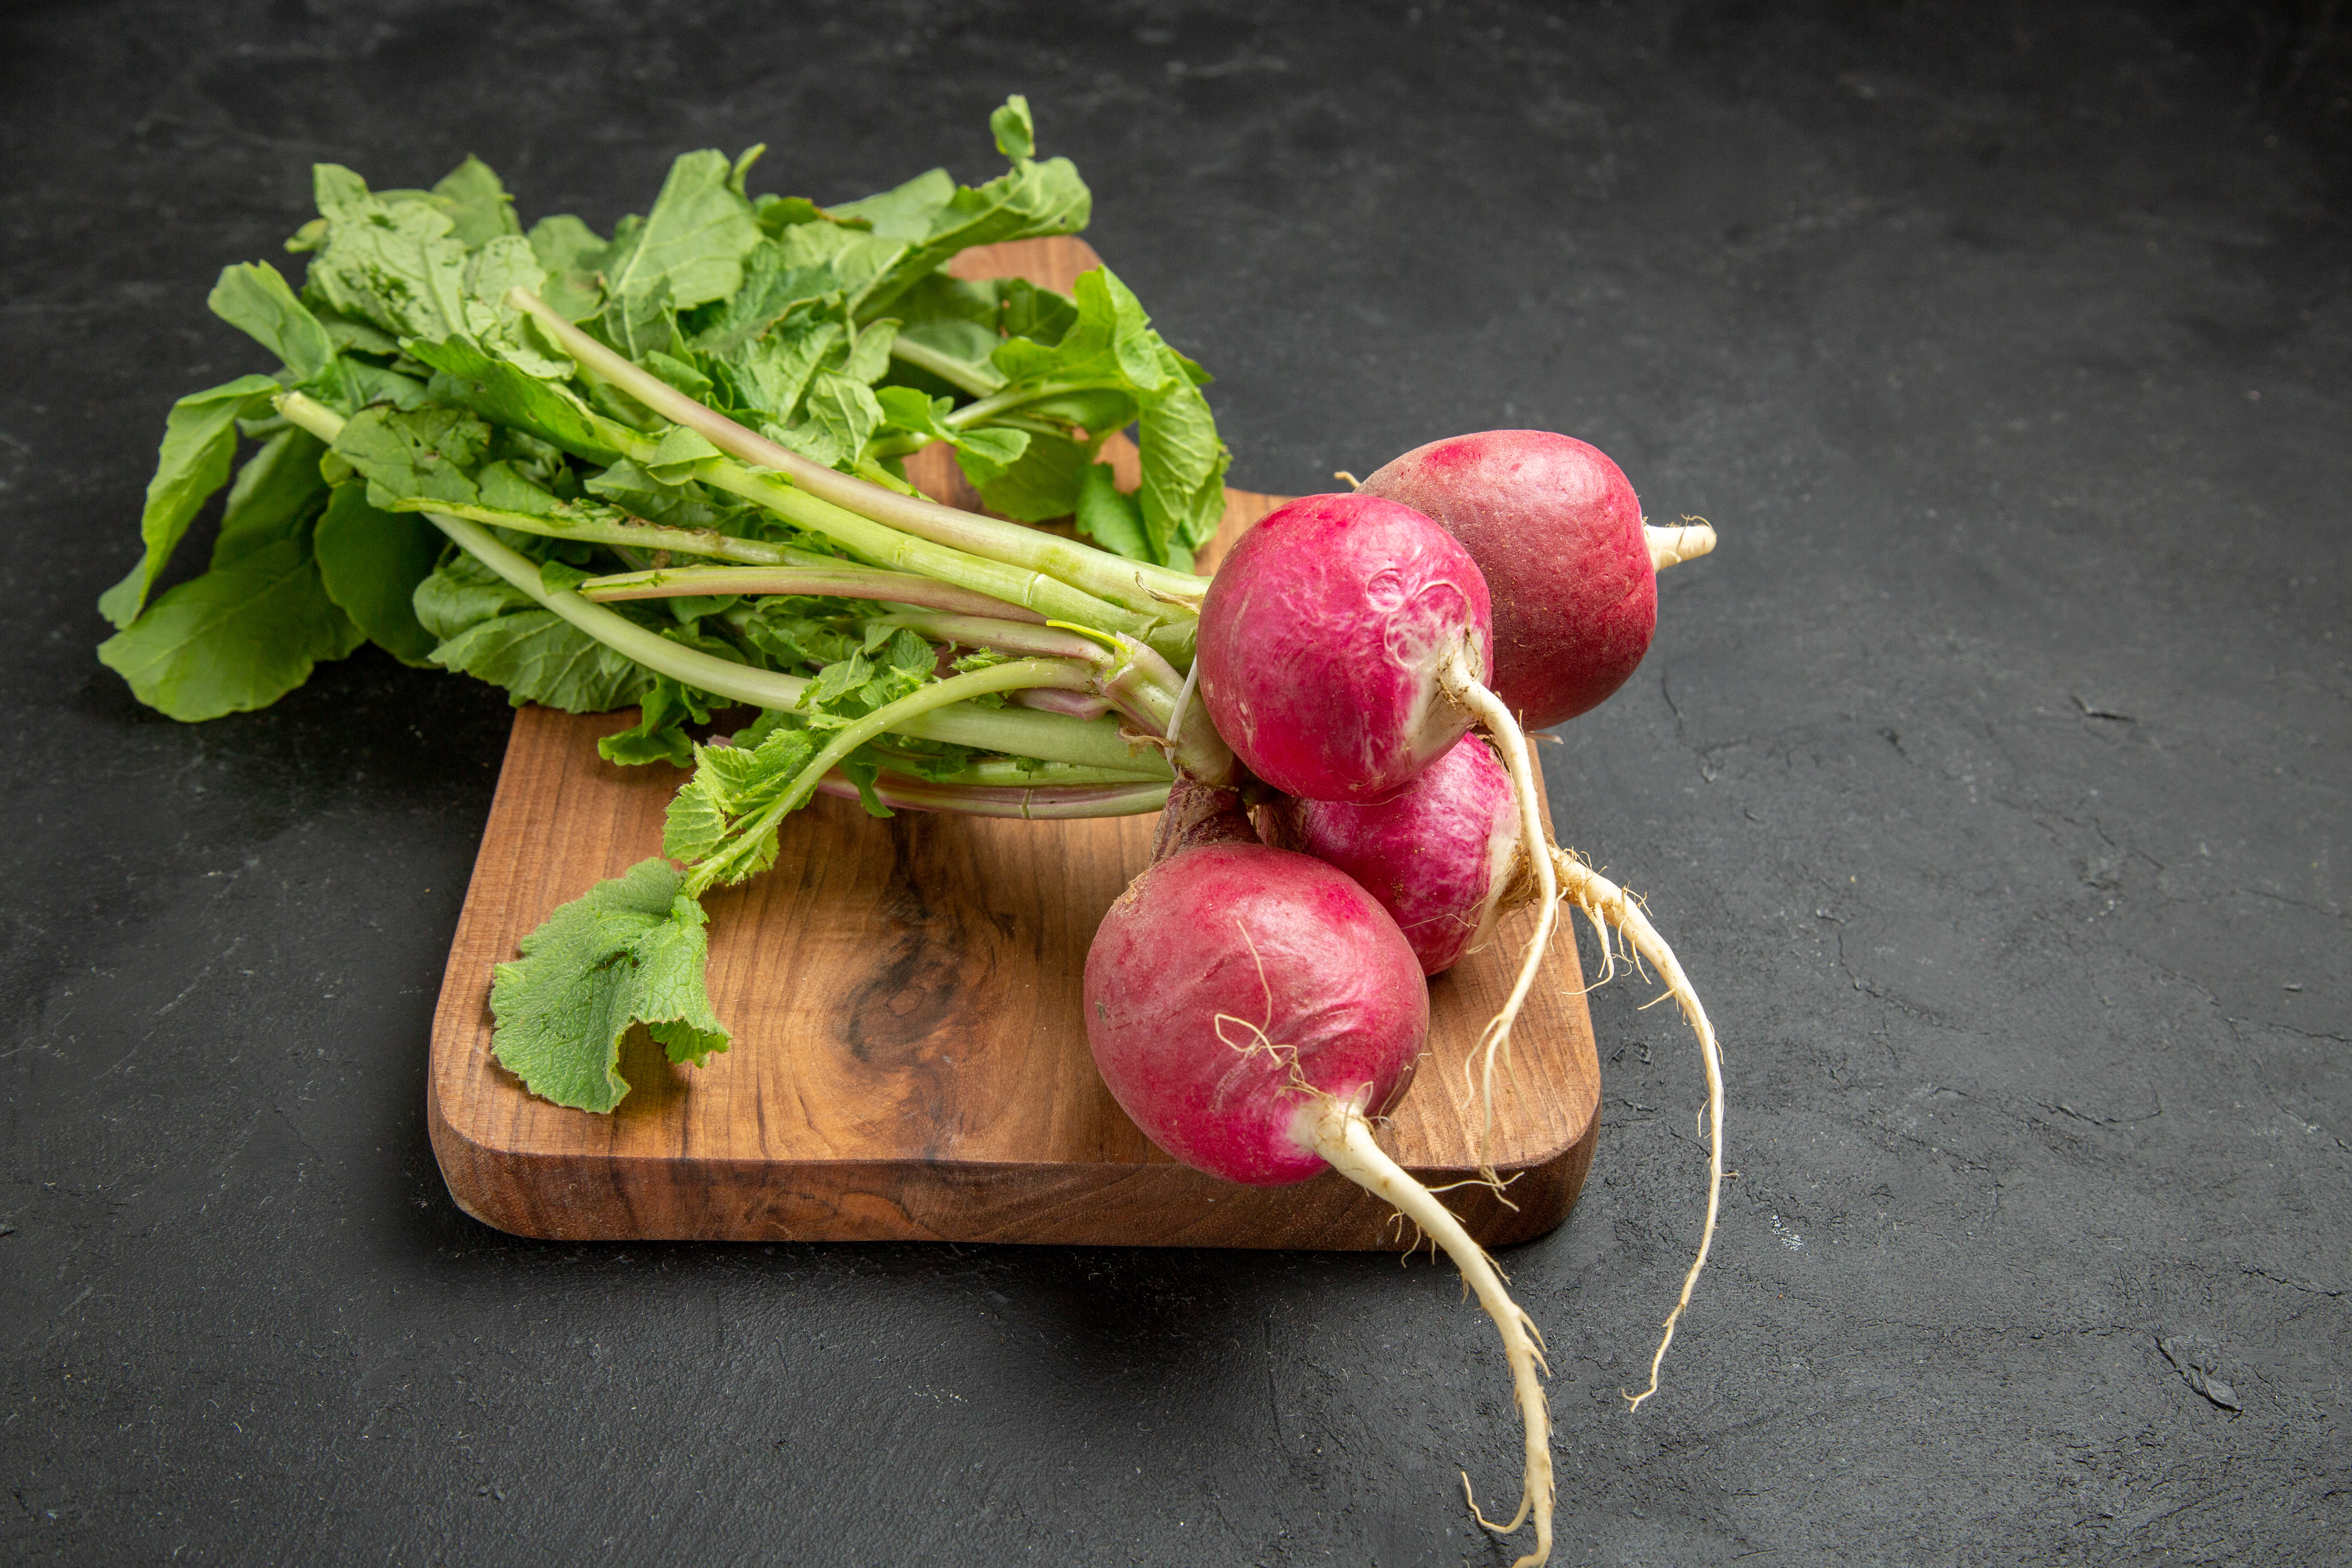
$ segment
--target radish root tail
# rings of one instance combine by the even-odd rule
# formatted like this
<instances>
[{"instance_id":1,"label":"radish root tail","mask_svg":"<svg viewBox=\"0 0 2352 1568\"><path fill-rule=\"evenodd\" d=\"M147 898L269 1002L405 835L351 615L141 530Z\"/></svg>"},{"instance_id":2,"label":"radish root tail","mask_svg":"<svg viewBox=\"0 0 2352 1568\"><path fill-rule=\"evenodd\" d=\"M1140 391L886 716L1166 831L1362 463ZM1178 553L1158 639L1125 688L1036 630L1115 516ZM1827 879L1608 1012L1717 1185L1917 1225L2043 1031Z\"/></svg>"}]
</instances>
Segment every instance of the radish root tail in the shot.
<instances>
[{"instance_id":1,"label":"radish root tail","mask_svg":"<svg viewBox=\"0 0 2352 1568\"><path fill-rule=\"evenodd\" d=\"M1573 855L1554 849L1552 856L1564 895L1598 925L1605 919L1640 957L1648 959L1678 1005L1700 1044L1708 1089L1705 1121L1711 1129L1710 1177L1705 1224L1700 1243L1677 1301L1663 1326L1663 1336L1653 1357L1648 1387L1638 1394L1622 1393L1631 1412L1659 1390L1659 1369L1707 1258L1718 1217L1720 1195L1725 1176L1723 1145L1724 1085L1719 1045L1701 1003L1669 946L1652 925L1634 899Z\"/></svg>"},{"instance_id":2,"label":"radish root tail","mask_svg":"<svg viewBox=\"0 0 2352 1568\"><path fill-rule=\"evenodd\" d=\"M1519 1508L1507 1523L1490 1522L1478 1510L1465 1474L1465 1497L1480 1525L1500 1535L1515 1532L1532 1516L1537 1534L1535 1549L1517 1561L1512 1568L1540 1568L1549 1560L1553 1531L1554 1479L1549 1442L1549 1415L1540 1376L1548 1374L1539 1331L1510 1297L1498 1268L1442 1203L1380 1149L1360 1108L1348 1101L1324 1095L1301 1118L1304 1141L1342 1174L1409 1217L1433 1243L1449 1254L1501 1334L1525 1430L1523 1488Z\"/></svg>"},{"instance_id":3,"label":"radish root tail","mask_svg":"<svg viewBox=\"0 0 2352 1568\"><path fill-rule=\"evenodd\" d=\"M1717 542L1717 534L1706 519L1685 517L1682 526L1667 527L1643 525L1654 573L1711 552Z\"/></svg>"},{"instance_id":4,"label":"radish root tail","mask_svg":"<svg viewBox=\"0 0 2352 1568\"><path fill-rule=\"evenodd\" d=\"M1482 1175L1491 1183L1500 1182L1491 1160L1491 1138L1495 1121L1494 1079L1498 1058L1508 1070L1510 1031L1534 984L1558 925L1559 889L1549 831L1536 789L1533 765L1525 735L1506 704L1480 681L1466 643L1458 648L1443 675L1444 689L1476 715L1507 768L1521 819L1521 831L1537 879L1538 924L1526 947L1518 974L1500 1011L1487 1023L1473 1053L1481 1112L1478 1156Z\"/></svg>"}]
</instances>

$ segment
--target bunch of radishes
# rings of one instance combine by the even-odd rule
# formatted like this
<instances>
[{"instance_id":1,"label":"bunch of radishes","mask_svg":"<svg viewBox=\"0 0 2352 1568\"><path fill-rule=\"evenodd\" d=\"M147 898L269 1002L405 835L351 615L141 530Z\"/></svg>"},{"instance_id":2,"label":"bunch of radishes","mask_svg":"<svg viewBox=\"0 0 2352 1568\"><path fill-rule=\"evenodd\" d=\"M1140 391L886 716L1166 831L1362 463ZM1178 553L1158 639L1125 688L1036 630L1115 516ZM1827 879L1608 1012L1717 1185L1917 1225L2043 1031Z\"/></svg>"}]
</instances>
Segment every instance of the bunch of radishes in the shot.
<instances>
[{"instance_id":1,"label":"bunch of radishes","mask_svg":"<svg viewBox=\"0 0 2352 1568\"><path fill-rule=\"evenodd\" d=\"M1089 951L1083 994L1089 1040L1105 1080L1139 1127L1177 1159L1236 1182L1282 1185L1335 1169L1389 1202L1454 1258L1502 1332L1527 1438L1521 1507L1501 1532L1533 1519L1538 1540L1519 1568L1549 1560L1553 1489L1539 1339L1483 1251L1439 1201L1378 1148L1371 1121L1403 1092L1429 1027L1425 976L1448 967L1510 908L1534 901L1539 915L1514 986L1473 1059L1486 1128L1493 1126L1493 1079L1566 899L1656 966L1698 1035L1706 1064L1713 1149L1706 1229L1652 1365L1651 1384L1707 1253L1722 1177L1720 1068L1711 1028L1671 952L1624 892L1550 842L1521 725L1551 726L1586 710L1623 684L1655 629L1655 571L1712 548L1709 527L1647 528L1622 472L1590 445L1541 431L1494 431L1423 446L1347 493L1302 498L1262 520L1209 581L1136 563L820 467L692 399L518 290L509 299L581 365L676 426L647 456L740 495L867 564L961 586L983 612L891 617L1007 661L934 685L847 724L786 787L739 806L765 833L850 749L891 729L958 740L940 724L965 686L1099 699L1124 718L1109 768L1090 750L1055 757L1078 713L1031 712L1054 736L1031 740L1033 765L1078 767L1086 780L1045 787L892 783L891 805L998 814L1058 790L1120 795L1078 810L1148 810L1167 791L1154 862L1113 905ZM768 701L722 663L636 638L624 651L714 694ZM765 568L601 580L627 593L782 593ZM690 892L765 865L757 835L740 835L742 867L719 877L707 858L688 878ZM539 583L539 599L583 627L602 625L590 606ZM833 588L905 606L908 589ZM469 550L465 522L427 513ZM509 578L528 592L536 580L522 562Z\"/></svg>"},{"instance_id":2,"label":"bunch of radishes","mask_svg":"<svg viewBox=\"0 0 2352 1568\"><path fill-rule=\"evenodd\" d=\"M1714 1150L1706 1232L1659 1348L1661 1359L1711 1241L1721 1174L1721 1079L1712 1031L1671 952L1626 894L1549 841L1521 725L1552 725L1590 709L1626 680L1655 627L1654 570L1712 547L1711 529L1646 529L1622 472L1591 446L1549 432L1496 431L1430 444L1396 459L1350 493L1305 497L1270 514L1233 549L1202 603L1195 672L1199 697L1240 762L1275 795L1259 801L1255 830L1241 790L1180 778L1150 866L1103 921L1087 960L1084 993L1090 1042L1105 1079L1138 1126L1179 1160L1237 1182L1277 1185L1335 1169L1397 1207L1453 1257L1502 1332L1526 1433L1521 1508L1499 1532L1533 1519L1538 1539L1520 1568L1549 1559L1553 1490L1539 1337L1482 1250L1440 1202L1378 1149L1371 1124L1406 1089L1429 1026L1426 982L1492 931L1499 912L1532 900L1542 907L1517 979L1475 1062L1489 1131L1494 1067L1535 976L1562 894L1656 964L1697 1033L1706 1059Z\"/></svg>"}]
</instances>

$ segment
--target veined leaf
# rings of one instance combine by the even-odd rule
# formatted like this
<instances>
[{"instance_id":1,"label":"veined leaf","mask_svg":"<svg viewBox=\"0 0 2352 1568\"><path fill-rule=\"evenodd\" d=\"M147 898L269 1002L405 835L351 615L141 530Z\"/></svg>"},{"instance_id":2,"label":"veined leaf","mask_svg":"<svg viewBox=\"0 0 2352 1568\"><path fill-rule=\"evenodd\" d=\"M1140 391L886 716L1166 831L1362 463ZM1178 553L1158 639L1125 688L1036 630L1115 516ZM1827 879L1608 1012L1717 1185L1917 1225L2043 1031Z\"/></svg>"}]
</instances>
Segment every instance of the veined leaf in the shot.
<instances>
[{"instance_id":1,"label":"veined leaf","mask_svg":"<svg viewBox=\"0 0 2352 1568\"><path fill-rule=\"evenodd\" d=\"M297 299L280 273L268 263L237 264L224 268L206 302L215 316L250 335L284 363L299 384L317 383L338 360L337 345L319 319Z\"/></svg>"},{"instance_id":2,"label":"veined leaf","mask_svg":"<svg viewBox=\"0 0 2352 1568\"><path fill-rule=\"evenodd\" d=\"M310 263L305 285L338 311L370 321L397 338L415 337L435 342L466 330L464 305L467 247L452 234L455 223L445 204L420 194L395 201L373 195L359 175L339 165L320 164L314 168L314 186L326 226L324 240Z\"/></svg>"},{"instance_id":3,"label":"veined leaf","mask_svg":"<svg viewBox=\"0 0 2352 1568\"><path fill-rule=\"evenodd\" d=\"M513 212L512 199L504 189L497 174L478 158L471 155L436 184L430 194L441 200L452 219L452 236L470 248L478 249L501 237L520 237L521 228Z\"/></svg>"},{"instance_id":4,"label":"veined leaf","mask_svg":"<svg viewBox=\"0 0 2352 1568\"><path fill-rule=\"evenodd\" d=\"M560 1105L602 1112L611 1110L629 1090L616 1066L622 1042L630 1028L643 1024L673 1061L699 1062L728 1046L729 1037L709 1003L703 977L707 958L706 918L698 902L679 892L682 878L658 858L646 860L562 907L520 942L521 959L497 966L491 999L494 1055L533 1092Z\"/></svg>"},{"instance_id":5,"label":"veined leaf","mask_svg":"<svg viewBox=\"0 0 2352 1568\"><path fill-rule=\"evenodd\" d=\"M123 677L140 700L174 719L194 721L267 706L305 681L317 661L343 658L362 640L360 631L326 595L307 538L278 538L164 594L129 627L100 645L99 658Z\"/></svg>"},{"instance_id":6,"label":"veined leaf","mask_svg":"<svg viewBox=\"0 0 2352 1568\"><path fill-rule=\"evenodd\" d=\"M179 399L168 416L155 472L149 484L140 527L145 550L131 572L100 599L100 611L119 628L128 628L140 614L156 578L160 575L197 510L226 480L237 441L236 419L266 410L268 399L281 389L277 382L266 376L249 375Z\"/></svg>"},{"instance_id":7,"label":"veined leaf","mask_svg":"<svg viewBox=\"0 0 2352 1568\"><path fill-rule=\"evenodd\" d=\"M742 283L742 260L761 237L750 204L737 187L730 161L713 150L687 153L677 159L649 215L624 238L616 232L613 252L603 263L608 291L617 300L643 299L665 284L671 306L684 310L734 294Z\"/></svg>"},{"instance_id":8,"label":"veined leaf","mask_svg":"<svg viewBox=\"0 0 2352 1568\"><path fill-rule=\"evenodd\" d=\"M435 399L457 404L497 424L518 427L593 463L609 464L620 456L629 431L591 409L567 387L540 378L462 340L411 345L414 354L438 371L430 389Z\"/></svg>"},{"instance_id":9,"label":"veined leaf","mask_svg":"<svg viewBox=\"0 0 2352 1568\"><path fill-rule=\"evenodd\" d=\"M491 431L482 421L458 410L429 405L409 412L370 407L347 421L333 445L333 452L369 481L370 503L390 510L405 500L473 502L479 499L470 470L487 448Z\"/></svg>"}]
</instances>

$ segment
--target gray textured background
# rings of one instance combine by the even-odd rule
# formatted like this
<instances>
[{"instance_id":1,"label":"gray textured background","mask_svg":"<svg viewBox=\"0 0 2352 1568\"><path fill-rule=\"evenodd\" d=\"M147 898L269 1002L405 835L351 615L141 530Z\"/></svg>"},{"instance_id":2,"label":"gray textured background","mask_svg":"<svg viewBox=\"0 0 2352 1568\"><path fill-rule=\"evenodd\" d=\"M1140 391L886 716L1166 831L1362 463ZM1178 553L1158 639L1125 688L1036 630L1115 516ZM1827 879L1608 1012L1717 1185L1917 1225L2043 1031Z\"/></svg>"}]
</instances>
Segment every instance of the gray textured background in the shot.
<instances>
[{"instance_id":1,"label":"gray textured background","mask_svg":"<svg viewBox=\"0 0 2352 1568\"><path fill-rule=\"evenodd\" d=\"M1595 997L1608 1099L1593 1179L1566 1226L1504 1259L1554 1347L1562 1563L2352 1562L2352 1066L2347 1066L2346 509L2352 480L2352 81L2340 5L808 5L279 4L16 7L0 26L0 486L8 820L0 933L0 1557L87 1562L1507 1563L1463 1519L1454 1466L1504 1492L1516 1444L1491 1331L1445 1270L1380 1258L961 1248L537 1245L488 1232L450 1207L422 1128L424 1037L508 722L499 694L363 653L268 713L184 729L138 709L91 657L168 400L256 363L201 302L223 262L268 255L304 216L313 159L415 184L478 152L537 214L641 210L676 151L768 141L765 184L841 200L931 164L987 174L986 109L1016 89L1097 191L1093 242L1202 362L1244 487L1298 491L1446 432L1513 424L1579 433L1620 459L1654 517L1709 515L1723 548L1664 580L1661 637L1632 685L1545 752L1561 836L1650 898L1727 1037L1735 1165L1717 1256L1652 1405L1621 1412L1696 1232L1703 1169L1688 1036L1634 984ZM2201 1355L2243 1410L2209 1403L2158 1350Z\"/></svg>"}]
</instances>

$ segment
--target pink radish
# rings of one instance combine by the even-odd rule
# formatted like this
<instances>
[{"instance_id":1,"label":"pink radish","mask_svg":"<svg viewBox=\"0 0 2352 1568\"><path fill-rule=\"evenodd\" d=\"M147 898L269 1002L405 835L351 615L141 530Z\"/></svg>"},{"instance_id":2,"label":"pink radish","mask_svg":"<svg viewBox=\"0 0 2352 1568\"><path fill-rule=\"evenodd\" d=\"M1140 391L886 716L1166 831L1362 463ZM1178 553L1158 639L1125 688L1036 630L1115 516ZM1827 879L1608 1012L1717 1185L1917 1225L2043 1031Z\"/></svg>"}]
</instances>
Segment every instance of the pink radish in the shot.
<instances>
[{"instance_id":1,"label":"pink radish","mask_svg":"<svg viewBox=\"0 0 2352 1568\"><path fill-rule=\"evenodd\" d=\"M1491 609L1484 574L1459 542L1410 508L1364 496L1333 494L1302 498L1276 510L1243 537L1213 579L1202 603L1196 651L1200 693L1220 731L1261 780L1287 795L1323 800L1370 800L1393 791L1453 745L1474 723L1473 710L1448 684L1479 685L1491 670Z\"/></svg>"},{"instance_id":2,"label":"pink radish","mask_svg":"<svg viewBox=\"0 0 2352 1568\"><path fill-rule=\"evenodd\" d=\"M1427 973L1435 974L1491 930L1499 915L1540 897L1518 816L1508 808L1509 780L1490 749L1477 737L1469 737L1392 796L1370 805L1278 799L1259 809L1268 841L1324 858L1353 878L1399 921ZM1613 973L1616 956L1610 928L1657 969L1699 1041L1708 1088L1707 1124L1712 1130L1708 1205L1700 1246L1652 1363L1649 1388L1628 1397L1634 1407L1657 1391L1659 1365L1707 1258L1717 1216L1723 1170L1722 1127L1724 1092L1719 1046L1704 1009L1671 949L1630 895L1573 855L1540 840L1538 851L1558 875L1564 897L1592 921L1604 956L1603 984ZM1478 1086L1486 1130L1492 1130L1494 1050L1489 1047Z\"/></svg>"},{"instance_id":3,"label":"pink radish","mask_svg":"<svg viewBox=\"0 0 2352 1568\"><path fill-rule=\"evenodd\" d=\"M1083 998L1090 1043L1103 1078L1131 1119L1162 1149L1192 1166L1239 1183L1283 1185L1333 1168L1397 1208L1453 1258L1501 1332L1526 1432L1522 1504L1504 1533L1534 1517L1537 1546L1516 1568L1534 1568L1549 1557L1553 1486L1539 1335L1508 1294L1492 1262L1442 1203L1379 1149L1369 1119L1401 1095L1427 1037L1429 1003L1418 963L1394 922L1360 886L1324 862L1257 843L1235 795L1179 780L1163 817L1156 860L1114 903L1088 951Z\"/></svg>"},{"instance_id":4,"label":"pink radish","mask_svg":"<svg viewBox=\"0 0 2352 1568\"><path fill-rule=\"evenodd\" d=\"M1259 779L1287 795L1325 801L1371 801L1396 791L1447 751L1475 724L1484 727L1504 756L1527 841L1549 842L1525 739L1507 709L1486 686L1492 630L1488 589L1476 562L1447 531L1409 507L1358 492L1301 498L1269 513L1235 545L1209 585L1200 615L1195 666L1201 698L1231 749ZM1557 879L1548 858L1534 857L1541 911L1515 985L1487 1029L1488 1057L1507 1052L1509 1031L1534 982L1556 922Z\"/></svg>"},{"instance_id":5,"label":"pink radish","mask_svg":"<svg viewBox=\"0 0 2352 1568\"><path fill-rule=\"evenodd\" d=\"M1374 896L1395 920L1428 975L1441 973L1490 933L1505 889L1522 868L1523 826L1507 773L1485 742L1466 735L1415 778L1381 802L1363 804L1277 797L1257 813L1265 842L1313 855L1346 872Z\"/></svg>"},{"instance_id":6,"label":"pink radish","mask_svg":"<svg viewBox=\"0 0 2352 1568\"><path fill-rule=\"evenodd\" d=\"M1655 571L1711 550L1715 533L1704 523L1676 528L1646 528L1634 492L1619 467L1597 448L1563 434L1499 429L1429 443L1395 458L1364 480L1359 492L1394 500L1428 515L1454 535L1482 567L1493 595L1493 689L1528 729L1547 728L1588 710L1622 686L1649 647L1656 621Z\"/></svg>"}]
</instances>

